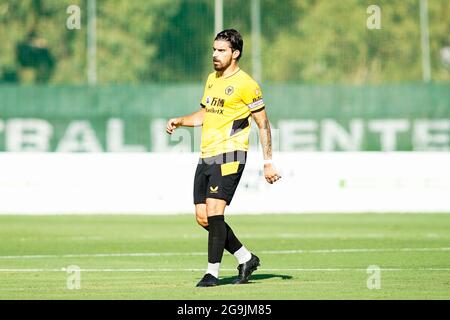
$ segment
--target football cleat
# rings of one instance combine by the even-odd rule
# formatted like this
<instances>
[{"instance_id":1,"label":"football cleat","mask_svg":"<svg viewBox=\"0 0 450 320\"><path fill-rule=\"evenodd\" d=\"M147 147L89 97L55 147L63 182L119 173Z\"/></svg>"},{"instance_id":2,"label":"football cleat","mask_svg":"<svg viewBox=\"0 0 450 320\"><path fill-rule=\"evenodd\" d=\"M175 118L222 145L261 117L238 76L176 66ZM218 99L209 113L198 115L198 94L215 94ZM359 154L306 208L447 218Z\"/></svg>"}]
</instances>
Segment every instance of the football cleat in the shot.
<instances>
[{"instance_id":1,"label":"football cleat","mask_svg":"<svg viewBox=\"0 0 450 320\"><path fill-rule=\"evenodd\" d=\"M239 265L237 268L239 272L238 276L233 282L233 284L240 284L247 283L252 273L256 270L259 265L260 267L260 260L256 255L252 254L250 260L244 263Z\"/></svg>"},{"instance_id":2,"label":"football cleat","mask_svg":"<svg viewBox=\"0 0 450 320\"><path fill-rule=\"evenodd\" d=\"M220 283L219 282L218 278L217 278L212 275L208 273L207 272L196 286L199 287L209 287L216 286Z\"/></svg>"}]
</instances>

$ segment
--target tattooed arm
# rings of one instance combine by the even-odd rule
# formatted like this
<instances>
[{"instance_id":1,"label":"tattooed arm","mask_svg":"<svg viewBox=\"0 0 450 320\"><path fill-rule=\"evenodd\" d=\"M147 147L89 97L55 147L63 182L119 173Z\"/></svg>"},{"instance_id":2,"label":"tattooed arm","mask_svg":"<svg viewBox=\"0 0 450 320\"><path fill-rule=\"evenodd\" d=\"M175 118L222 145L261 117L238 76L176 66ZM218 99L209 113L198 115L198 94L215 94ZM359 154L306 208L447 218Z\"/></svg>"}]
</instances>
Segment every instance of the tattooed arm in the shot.
<instances>
[{"instance_id":1,"label":"tattooed arm","mask_svg":"<svg viewBox=\"0 0 450 320\"><path fill-rule=\"evenodd\" d=\"M252 116L256 123L259 129L259 134L261 145L262 145L263 155L265 161L264 168L264 172L265 178L268 183L272 184L281 178L279 174L275 169L271 162L272 158L272 141L270 125L267 115L265 110L252 113Z\"/></svg>"}]
</instances>

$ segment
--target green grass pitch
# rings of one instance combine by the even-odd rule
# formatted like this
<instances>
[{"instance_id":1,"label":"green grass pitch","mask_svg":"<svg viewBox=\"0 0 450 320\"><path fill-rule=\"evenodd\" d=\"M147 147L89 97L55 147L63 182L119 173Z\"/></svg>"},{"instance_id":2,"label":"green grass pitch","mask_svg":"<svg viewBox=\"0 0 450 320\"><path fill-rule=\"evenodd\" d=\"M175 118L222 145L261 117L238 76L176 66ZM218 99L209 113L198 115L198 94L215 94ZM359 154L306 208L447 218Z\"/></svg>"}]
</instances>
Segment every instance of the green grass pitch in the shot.
<instances>
[{"instance_id":1,"label":"green grass pitch","mask_svg":"<svg viewBox=\"0 0 450 320\"><path fill-rule=\"evenodd\" d=\"M220 276L220 286L211 288L195 288L196 284L203 275L207 262L207 232L196 225L193 215L142 216L136 215L4 216L0 216L0 299L242 299L450 299L450 214L317 214L275 215L228 215L226 219L244 244L261 258L261 266L253 275L250 283L236 286L229 283L237 274L235 258L228 253L224 254ZM65 268L73 264L80 268L80 289L73 288L73 274L68 274ZM369 277L376 277L377 273L368 272L368 266L379 266L379 282L368 281Z\"/></svg>"}]
</instances>

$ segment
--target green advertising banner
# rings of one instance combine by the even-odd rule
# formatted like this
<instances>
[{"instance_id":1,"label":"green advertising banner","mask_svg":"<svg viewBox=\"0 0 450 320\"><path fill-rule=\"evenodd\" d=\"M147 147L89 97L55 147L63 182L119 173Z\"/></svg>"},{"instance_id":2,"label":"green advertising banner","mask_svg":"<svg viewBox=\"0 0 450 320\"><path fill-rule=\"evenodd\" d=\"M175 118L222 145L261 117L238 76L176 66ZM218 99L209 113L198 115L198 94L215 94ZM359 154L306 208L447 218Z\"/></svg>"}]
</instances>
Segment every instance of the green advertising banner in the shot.
<instances>
[{"instance_id":1,"label":"green advertising banner","mask_svg":"<svg viewBox=\"0 0 450 320\"><path fill-rule=\"evenodd\" d=\"M27 151L50 152L124 152L197 151L199 143L199 130L188 129L180 130L177 135L168 136L165 132L165 125L168 118L188 114L198 109L204 84L168 84L164 85L124 85L91 87L85 86L0 86L0 151L17 152ZM363 86L313 86L292 84L280 85L262 85L264 99L272 126L275 149L281 151L450 151L450 87L444 84ZM250 143L258 145L257 135L254 124Z\"/></svg>"}]
</instances>

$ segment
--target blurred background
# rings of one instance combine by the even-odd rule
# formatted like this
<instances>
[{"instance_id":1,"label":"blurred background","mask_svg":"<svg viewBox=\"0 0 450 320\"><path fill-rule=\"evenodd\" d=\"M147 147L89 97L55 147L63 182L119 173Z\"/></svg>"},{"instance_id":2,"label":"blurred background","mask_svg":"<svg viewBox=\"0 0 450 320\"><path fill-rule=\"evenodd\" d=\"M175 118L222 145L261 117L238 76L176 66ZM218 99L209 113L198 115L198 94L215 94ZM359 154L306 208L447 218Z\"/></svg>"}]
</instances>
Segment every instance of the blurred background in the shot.
<instances>
[{"instance_id":1,"label":"blurred background","mask_svg":"<svg viewBox=\"0 0 450 320\"><path fill-rule=\"evenodd\" d=\"M450 0L0 0L0 299L128 299L259 299L449 299L450 171ZM199 292L194 287L207 254L207 234L194 219L193 184L199 153L201 128L179 128L170 136L165 131L167 119L198 111L208 73L212 73L212 45L216 33L228 27L241 31L245 42L240 67L260 82L272 130L274 165L283 177L272 186L264 180L263 159L257 128L253 123L246 167L230 206L226 208L226 220L249 250L261 257L263 268L246 288ZM220 273L224 284L230 283L236 273L234 257L225 255Z\"/></svg>"},{"instance_id":2,"label":"blurred background","mask_svg":"<svg viewBox=\"0 0 450 320\"><path fill-rule=\"evenodd\" d=\"M211 45L217 28L235 28L242 33L245 43L242 67L264 83L331 84L361 85L390 83L449 82L450 75L450 2L446 0L409 0L395 1L345 0L341 1L309 0L225 0L136 0L132 1L112 0L22 0L16 1L0 0L0 78L3 83L38 84L85 84L89 82L105 85L113 84L164 83L191 83L202 82L211 69ZM371 14L366 11L373 4L381 9L381 29L369 29L367 23ZM68 29L66 25L71 15L67 10L72 4L80 8L80 29ZM97 64L90 79L88 72L93 63ZM94 54L87 54L94 48Z\"/></svg>"},{"instance_id":3,"label":"blurred background","mask_svg":"<svg viewBox=\"0 0 450 320\"><path fill-rule=\"evenodd\" d=\"M350 185L365 190L413 187L419 191L449 191L450 180L436 163L447 159L450 148L450 0L346 0L338 1L316 0L67 0L0 0L0 149L3 162L9 156L19 157L24 151L36 153L130 153L134 154L185 153L198 157L199 133L192 129L180 129L175 135L167 136L164 129L168 118L193 112L198 108L207 75L212 71L211 57L214 35L222 29L235 28L243 34L244 48L240 66L260 83L273 129L274 147L295 188L300 188L296 181L309 181L294 165L306 160L301 156L308 152L333 154L323 165L333 163L337 153L347 153L351 160L344 163L349 169L364 168L356 180L350 180L342 167L329 169L338 173L330 182L337 194ZM260 170L250 170L243 187L258 194L263 188ZM385 180L367 174L380 161L386 161ZM31 174L22 178L21 186L50 184L49 174L31 183ZM17 170L3 183L4 191L12 192L11 185L17 185ZM354 154L369 151L376 153L376 160L361 160ZM324 181L313 175L305 190L311 190L311 185L322 188ZM405 163L414 164L403 176L393 176ZM442 200L432 210L450 210L450 202ZM253 129L251 137L252 150L259 150L257 133ZM293 207L292 211L317 210L318 199L307 208ZM408 158L389 160L400 152L410 153ZM433 174L418 170L417 164L433 168ZM431 159L415 158L424 152L430 154ZM414 170L417 180L405 180ZM294 153L294 158L283 158L282 153ZM376 208L367 203L357 210ZM417 210L427 209L428 199ZM154 210L149 204L138 210ZM187 176L186 188L190 188L191 177ZM402 206L387 207L393 210L402 210ZM185 203L190 206L190 190ZM193 168L181 167L193 174ZM122 164L129 168L131 159ZM164 195L155 199L163 203ZM163 157L155 163L166 163ZM19 162L11 158L11 166ZM315 157L309 163L314 167ZM122 210L129 208L125 202Z\"/></svg>"},{"instance_id":4,"label":"blurred background","mask_svg":"<svg viewBox=\"0 0 450 320\"><path fill-rule=\"evenodd\" d=\"M449 106L450 56L450 0L367 1L363 0L328 1L322 0L226 0L137 0L133 1L113 0L24 0L16 1L0 0L0 128L5 137L0 140L0 151L120 151L107 141L124 134L126 140L142 146L126 151L165 151L175 144L162 135L160 120L195 110L201 97L205 79L211 70L211 47L216 32L225 28L235 28L244 35L244 50L240 66L261 83L273 126L281 130L276 149L283 151L432 151L449 149L448 135L427 139L424 132L448 129ZM88 146L60 143L66 133L83 133L92 126L96 140ZM24 129L41 132L40 139L22 139ZM283 127L288 131L318 131L311 136L283 134ZM336 131L350 130L358 141L345 141L344 133L336 136ZM197 150L198 143L177 143L185 149ZM87 121L72 123L76 116ZM327 139L329 135L336 137L341 143ZM433 121L416 123L418 118Z\"/></svg>"}]
</instances>

